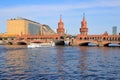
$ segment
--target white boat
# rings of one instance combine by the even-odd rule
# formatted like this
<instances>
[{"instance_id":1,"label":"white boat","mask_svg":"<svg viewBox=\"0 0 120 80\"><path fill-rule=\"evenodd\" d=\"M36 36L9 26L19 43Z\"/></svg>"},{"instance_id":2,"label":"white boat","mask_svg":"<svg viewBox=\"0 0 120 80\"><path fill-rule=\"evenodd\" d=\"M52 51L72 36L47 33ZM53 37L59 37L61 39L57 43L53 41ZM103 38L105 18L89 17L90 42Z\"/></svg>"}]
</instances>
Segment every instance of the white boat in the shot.
<instances>
[{"instance_id":1,"label":"white boat","mask_svg":"<svg viewBox=\"0 0 120 80\"><path fill-rule=\"evenodd\" d=\"M64 41L65 45L65 46L69 46L70 41L69 43L69 41Z\"/></svg>"},{"instance_id":2,"label":"white boat","mask_svg":"<svg viewBox=\"0 0 120 80\"><path fill-rule=\"evenodd\" d=\"M50 47L55 46L55 43L53 42L49 43L31 43L28 45L27 46L28 48L32 48L45 47Z\"/></svg>"},{"instance_id":3,"label":"white boat","mask_svg":"<svg viewBox=\"0 0 120 80\"><path fill-rule=\"evenodd\" d=\"M41 46L40 43L30 43L30 44L26 46L29 48L36 48Z\"/></svg>"}]
</instances>

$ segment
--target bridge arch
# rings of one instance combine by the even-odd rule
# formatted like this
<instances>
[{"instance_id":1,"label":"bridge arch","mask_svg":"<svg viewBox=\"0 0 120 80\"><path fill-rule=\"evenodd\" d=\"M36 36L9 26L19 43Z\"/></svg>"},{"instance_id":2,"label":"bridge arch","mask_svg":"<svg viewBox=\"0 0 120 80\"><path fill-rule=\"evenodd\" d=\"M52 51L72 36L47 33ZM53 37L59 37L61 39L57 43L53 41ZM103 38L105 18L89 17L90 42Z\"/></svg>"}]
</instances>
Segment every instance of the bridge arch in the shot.
<instances>
[{"instance_id":1,"label":"bridge arch","mask_svg":"<svg viewBox=\"0 0 120 80\"><path fill-rule=\"evenodd\" d=\"M120 37L119 36L118 41L120 41Z\"/></svg>"},{"instance_id":2,"label":"bridge arch","mask_svg":"<svg viewBox=\"0 0 120 80\"><path fill-rule=\"evenodd\" d=\"M13 45L13 42L7 42L8 45Z\"/></svg>"},{"instance_id":3,"label":"bridge arch","mask_svg":"<svg viewBox=\"0 0 120 80\"><path fill-rule=\"evenodd\" d=\"M27 45L27 43L25 42L18 42L15 44L20 45Z\"/></svg>"},{"instance_id":4,"label":"bridge arch","mask_svg":"<svg viewBox=\"0 0 120 80\"><path fill-rule=\"evenodd\" d=\"M102 45L107 47L110 46L108 45L112 43L110 43L106 43Z\"/></svg>"},{"instance_id":5,"label":"bridge arch","mask_svg":"<svg viewBox=\"0 0 120 80\"><path fill-rule=\"evenodd\" d=\"M120 43L109 43L111 42L103 44L103 46L109 47L110 45L115 46L117 46L117 44L120 45Z\"/></svg>"},{"instance_id":6,"label":"bridge arch","mask_svg":"<svg viewBox=\"0 0 120 80\"><path fill-rule=\"evenodd\" d=\"M79 43L79 46L88 46L89 42L82 42L84 43Z\"/></svg>"},{"instance_id":7,"label":"bridge arch","mask_svg":"<svg viewBox=\"0 0 120 80\"><path fill-rule=\"evenodd\" d=\"M55 45L59 45L57 46L61 45L59 46L64 46L65 44L64 40L59 40L61 41L57 40L59 41L55 41Z\"/></svg>"},{"instance_id":8,"label":"bridge arch","mask_svg":"<svg viewBox=\"0 0 120 80\"><path fill-rule=\"evenodd\" d=\"M79 46L97 46L98 44L94 42L81 42L80 41Z\"/></svg>"}]
</instances>

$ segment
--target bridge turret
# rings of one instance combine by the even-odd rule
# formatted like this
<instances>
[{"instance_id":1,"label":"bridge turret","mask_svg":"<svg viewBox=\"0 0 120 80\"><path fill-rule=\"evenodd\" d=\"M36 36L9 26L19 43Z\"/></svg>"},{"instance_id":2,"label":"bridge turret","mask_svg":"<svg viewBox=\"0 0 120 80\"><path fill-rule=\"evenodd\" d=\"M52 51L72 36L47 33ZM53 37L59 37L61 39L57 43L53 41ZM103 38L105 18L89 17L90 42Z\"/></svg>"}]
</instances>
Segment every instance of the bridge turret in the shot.
<instances>
[{"instance_id":1,"label":"bridge turret","mask_svg":"<svg viewBox=\"0 0 120 80\"><path fill-rule=\"evenodd\" d=\"M85 18L85 13L83 13L83 21L82 19L81 24L80 33L83 35L87 35L88 31L87 24L87 22Z\"/></svg>"},{"instance_id":2,"label":"bridge turret","mask_svg":"<svg viewBox=\"0 0 120 80\"><path fill-rule=\"evenodd\" d=\"M57 33L61 35L64 35L65 33L64 24L62 20L62 16L60 14L60 21L58 22L58 26Z\"/></svg>"}]
</instances>

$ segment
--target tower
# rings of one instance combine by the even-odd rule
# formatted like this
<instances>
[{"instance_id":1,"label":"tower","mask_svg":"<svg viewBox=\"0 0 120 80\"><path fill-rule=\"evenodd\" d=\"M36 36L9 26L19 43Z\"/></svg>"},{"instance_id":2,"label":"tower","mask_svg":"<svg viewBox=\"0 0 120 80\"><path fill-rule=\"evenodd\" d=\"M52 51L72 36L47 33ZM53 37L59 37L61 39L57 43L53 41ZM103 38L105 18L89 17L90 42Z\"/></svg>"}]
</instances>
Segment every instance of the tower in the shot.
<instances>
[{"instance_id":1,"label":"tower","mask_svg":"<svg viewBox=\"0 0 120 80\"><path fill-rule=\"evenodd\" d=\"M87 23L85 19L85 12L83 15L83 21L82 19L81 24L80 33L83 35L87 35L88 32Z\"/></svg>"},{"instance_id":2,"label":"tower","mask_svg":"<svg viewBox=\"0 0 120 80\"><path fill-rule=\"evenodd\" d=\"M113 26L112 30L113 34L113 35L117 35L117 26Z\"/></svg>"},{"instance_id":3,"label":"tower","mask_svg":"<svg viewBox=\"0 0 120 80\"><path fill-rule=\"evenodd\" d=\"M58 23L57 33L63 35L65 34L64 23L62 21L62 16L60 14L60 21Z\"/></svg>"}]
</instances>

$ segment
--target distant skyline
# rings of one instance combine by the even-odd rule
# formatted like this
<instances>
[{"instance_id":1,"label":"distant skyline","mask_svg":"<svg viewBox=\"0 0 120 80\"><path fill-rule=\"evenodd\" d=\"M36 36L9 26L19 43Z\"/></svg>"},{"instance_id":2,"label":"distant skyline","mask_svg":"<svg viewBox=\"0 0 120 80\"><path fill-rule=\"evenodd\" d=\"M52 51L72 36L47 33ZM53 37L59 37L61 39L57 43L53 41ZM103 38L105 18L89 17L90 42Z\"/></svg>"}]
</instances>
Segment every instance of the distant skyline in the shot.
<instances>
[{"instance_id":1,"label":"distant skyline","mask_svg":"<svg viewBox=\"0 0 120 80\"><path fill-rule=\"evenodd\" d=\"M64 26L67 31L68 34L71 34L76 35L80 33L79 30L81 26L81 22L83 17L83 13L85 13L86 21L87 19L88 34L102 34L106 31L110 34L112 34L112 28L113 26L117 26L117 31L119 34L120 30L120 0L1 0L0 3L0 33L3 33L7 31L7 20L13 18L21 17L34 21L38 22L42 24L46 24L48 25L54 30L58 28L58 24L60 17L60 15L62 15L62 19L64 23Z\"/></svg>"}]
</instances>

